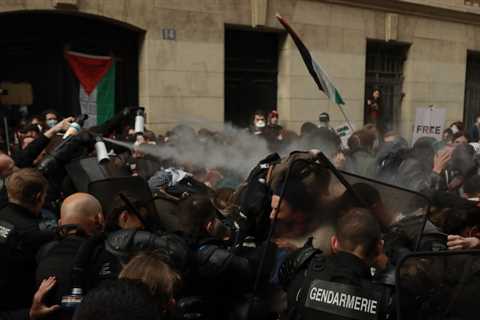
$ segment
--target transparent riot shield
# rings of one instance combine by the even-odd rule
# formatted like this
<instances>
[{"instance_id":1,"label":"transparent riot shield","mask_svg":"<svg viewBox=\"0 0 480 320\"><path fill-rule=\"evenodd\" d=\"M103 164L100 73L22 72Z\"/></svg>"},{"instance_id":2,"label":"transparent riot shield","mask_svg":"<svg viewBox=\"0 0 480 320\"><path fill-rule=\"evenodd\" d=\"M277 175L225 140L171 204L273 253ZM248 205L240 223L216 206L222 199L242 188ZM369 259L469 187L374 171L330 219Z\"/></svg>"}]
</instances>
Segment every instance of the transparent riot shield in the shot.
<instances>
[{"instance_id":1,"label":"transparent riot shield","mask_svg":"<svg viewBox=\"0 0 480 320\"><path fill-rule=\"evenodd\" d=\"M395 250L400 244L409 251L413 251L422 246L422 234L428 233L430 237L438 237L442 241L446 243L445 235L441 234L427 219L430 204L429 199L422 194L399 187L337 170L323 153L312 155L304 152L292 153L291 155L273 170L272 178L270 183L273 193L286 199L288 203L294 202L296 192L298 193L297 197L313 203L313 206L296 204L296 207L304 208L303 212L309 212L313 209L315 214L306 218L307 230L307 236L313 236L319 248L329 250L328 238L333 234L333 227L337 216L343 211L353 207L361 207L370 209L377 218L385 233L392 237L387 241ZM305 198L304 193L311 194ZM319 244L320 240L324 245Z\"/></svg>"},{"instance_id":2,"label":"transparent riot shield","mask_svg":"<svg viewBox=\"0 0 480 320\"><path fill-rule=\"evenodd\" d=\"M480 312L480 305L478 301L478 290L480 286L480 250L469 251L418 252L407 256L398 264L396 272L396 306L398 319L413 320L419 319L426 320L447 320L478 319Z\"/></svg>"},{"instance_id":3,"label":"transparent riot shield","mask_svg":"<svg viewBox=\"0 0 480 320\"><path fill-rule=\"evenodd\" d=\"M428 219L430 208L430 200L424 195L414 191L356 175L342 171L341 174L357 194L373 212L377 217L385 232L396 231L401 230L402 234L408 238L411 243L408 248L413 251L418 249L431 250L431 248L421 248L425 245L422 239L426 236L432 238L438 238L439 241L446 241L445 237Z\"/></svg>"}]
</instances>

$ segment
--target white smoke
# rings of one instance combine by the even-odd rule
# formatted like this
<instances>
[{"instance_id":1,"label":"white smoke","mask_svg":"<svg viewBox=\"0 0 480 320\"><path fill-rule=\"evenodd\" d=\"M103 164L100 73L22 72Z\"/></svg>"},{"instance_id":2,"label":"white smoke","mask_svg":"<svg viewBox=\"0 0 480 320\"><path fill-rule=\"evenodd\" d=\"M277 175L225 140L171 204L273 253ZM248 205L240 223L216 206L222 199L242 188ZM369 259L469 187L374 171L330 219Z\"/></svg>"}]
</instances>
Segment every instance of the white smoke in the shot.
<instances>
[{"instance_id":1,"label":"white smoke","mask_svg":"<svg viewBox=\"0 0 480 320\"><path fill-rule=\"evenodd\" d=\"M170 138L169 143L154 145L146 144L136 148L134 144L108 139L104 140L131 149L137 148L144 153L162 160L173 160L177 165L181 166L185 164L198 167L211 169L216 168L229 171L241 177L246 177L255 165L269 154L273 152L269 150L266 140L257 136L253 135L246 129L239 128L229 124L225 124L223 130L219 132L220 139L212 138L201 142L197 136L192 136L191 131L187 130L183 130L175 131L174 142ZM298 141L296 141L283 148L282 156L288 155L291 151L307 149ZM193 126L209 129L209 123L201 123L197 120ZM308 147L322 150L323 144L317 141L318 145Z\"/></svg>"}]
</instances>

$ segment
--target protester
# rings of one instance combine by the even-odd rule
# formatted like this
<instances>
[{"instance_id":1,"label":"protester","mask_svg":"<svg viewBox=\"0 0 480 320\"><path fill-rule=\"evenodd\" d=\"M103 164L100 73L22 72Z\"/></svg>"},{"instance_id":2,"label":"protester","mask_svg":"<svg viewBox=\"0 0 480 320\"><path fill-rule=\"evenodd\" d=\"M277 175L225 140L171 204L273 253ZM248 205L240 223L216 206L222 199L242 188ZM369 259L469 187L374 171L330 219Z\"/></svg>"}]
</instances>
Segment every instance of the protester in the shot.
<instances>
[{"instance_id":1,"label":"protester","mask_svg":"<svg viewBox=\"0 0 480 320\"><path fill-rule=\"evenodd\" d=\"M475 121L471 129L470 130L469 134L471 138L471 142L479 142L480 138L480 114L477 114L474 121Z\"/></svg>"},{"instance_id":2,"label":"protester","mask_svg":"<svg viewBox=\"0 0 480 320\"><path fill-rule=\"evenodd\" d=\"M260 110L257 110L253 115L252 119L252 123L251 123L249 128L249 132L254 135L261 135L263 134L267 124L267 120L264 112Z\"/></svg>"},{"instance_id":3,"label":"protester","mask_svg":"<svg viewBox=\"0 0 480 320\"><path fill-rule=\"evenodd\" d=\"M181 279L180 275L167 264L164 260L164 256L154 251L152 252L144 252L139 254L130 260L128 264L123 268L119 276L120 279L125 279L140 280L148 286L152 295L156 298L159 308L164 315L173 314L176 303L176 296L179 289L180 289Z\"/></svg>"},{"instance_id":4,"label":"protester","mask_svg":"<svg viewBox=\"0 0 480 320\"><path fill-rule=\"evenodd\" d=\"M270 127L280 127L281 130L281 126L279 124L279 115L278 111L274 110L269 113L268 118L267 125Z\"/></svg>"},{"instance_id":5,"label":"protester","mask_svg":"<svg viewBox=\"0 0 480 320\"><path fill-rule=\"evenodd\" d=\"M314 134L315 131L316 133L316 128L317 128L314 123L310 122L306 122L301 125L300 133L301 137L309 136L310 135Z\"/></svg>"},{"instance_id":6,"label":"protester","mask_svg":"<svg viewBox=\"0 0 480 320\"><path fill-rule=\"evenodd\" d=\"M109 320L128 320L132 319L143 320L158 320L162 319L157 302L148 289L147 285L141 282L127 279L120 279L107 282L101 286L93 290L84 298L73 319L78 320L94 320L98 319Z\"/></svg>"},{"instance_id":7,"label":"protester","mask_svg":"<svg viewBox=\"0 0 480 320\"><path fill-rule=\"evenodd\" d=\"M375 88L372 93L370 97L367 100L367 122L375 125L379 125L379 121L382 115L383 111L383 104L381 94L379 89Z\"/></svg>"},{"instance_id":8,"label":"protester","mask_svg":"<svg viewBox=\"0 0 480 320\"><path fill-rule=\"evenodd\" d=\"M36 125L39 130L39 132L43 132L46 126L46 125L43 119L40 115L35 115L31 116L28 122L32 125Z\"/></svg>"},{"instance_id":9,"label":"protester","mask_svg":"<svg viewBox=\"0 0 480 320\"><path fill-rule=\"evenodd\" d=\"M457 145L460 144L468 144L469 140L469 138L467 134L462 131L459 131L454 134L453 133L452 139L453 143Z\"/></svg>"},{"instance_id":10,"label":"protester","mask_svg":"<svg viewBox=\"0 0 480 320\"><path fill-rule=\"evenodd\" d=\"M283 127L279 125L279 113L275 110L270 112L268 116L267 123L267 127L265 131L265 136L271 150L278 150L281 148L284 137L284 131Z\"/></svg>"},{"instance_id":11,"label":"protester","mask_svg":"<svg viewBox=\"0 0 480 320\"><path fill-rule=\"evenodd\" d=\"M449 128L452 132L452 134L455 134L460 131L464 131L464 123L461 121L456 121L451 124L450 124Z\"/></svg>"},{"instance_id":12,"label":"protester","mask_svg":"<svg viewBox=\"0 0 480 320\"><path fill-rule=\"evenodd\" d=\"M58 133L67 129L74 119L73 117L69 117L57 123L42 134L41 134L25 147L17 151L12 157L16 164L19 168L23 168L32 166L34 161L47 146L50 142Z\"/></svg>"},{"instance_id":13,"label":"protester","mask_svg":"<svg viewBox=\"0 0 480 320\"><path fill-rule=\"evenodd\" d=\"M453 150L451 149L442 151L438 154L435 154L432 141L428 138L420 138L415 143L409 153L405 154L405 158L401 163L398 169L397 178L397 183L400 185L412 190L424 192L433 189L441 188L440 184L441 184L442 175L450 160Z\"/></svg>"},{"instance_id":14,"label":"protester","mask_svg":"<svg viewBox=\"0 0 480 320\"><path fill-rule=\"evenodd\" d=\"M334 133L335 133L335 129L330 126L330 117L328 113L324 112L321 112L319 116L319 128L326 128Z\"/></svg>"},{"instance_id":15,"label":"protester","mask_svg":"<svg viewBox=\"0 0 480 320\"><path fill-rule=\"evenodd\" d=\"M56 111L50 110L48 110L43 113L44 115L44 120L48 128L52 128L56 125L57 125L60 120L60 118Z\"/></svg>"},{"instance_id":16,"label":"protester","mask_svg":"<svg viewBox=\"0 0 480 320\"><path fill-rule=\"evenodd\" d=\"M255 112L249 131L228 126L223 130L204 128L197 131L186 124L176 126L159 142L151 131L136 132L133 123L134 108L123 110L105 124L80 131L65 140L61 136L74 119L69 117L53 125L58 115L48 111L49 127L42 134L38 127L43 122L35 119L34 126L18 126L18 142L12 155L0 154L0 175L6 180L4 205L0 210L0 251L1 264L0 290L11 293L0 304L9 314L26 316L31 308L33 317L71 318L77 305L77 319L137 317L119 305L129 303L144 308L137 316L186 319L196 316L214 319L283 317L289 301L289 312L300 316L292 302L303 300L310 280L315 279L358 288L358 281L372 284L369 267L376 267L375 280L392 284L382 277L399 265L405 255L419 248L427 251L472 249L480 247L477 205L480 201L479 158L475 143L469 144L461 122L456 122L444 132L443 142L423 136L412 145L397 132L388 131L383 136L381 99L378 91L371 99L371 104L377 104L377 120L354 132L345 146L330 125L330 117L326 112L319 115L320 127L311 122L303 123L300 138L279 125L277 112ZM324 268L345 280L339 281L323 274L308 278L309 266ZM54 232L46 230L45 209L59 223ZM103 138L106 144L102 162L98 162L95 144ZM425 197L432 201L435 215L425 222ZM465 202L464 206L437 203L452 196ZM288 300L280 285L283 269L292 271L285 284ZM129 175L144 183L144 189L130 188ZM32 307L34 292L44 279L41 291L50 290L49 295L37 295ZM116 278L140 279L147 287ZM93 189L97 181L105 181L105 189ZM56 189L45 202L45 194L53 185ZM385 289L377 284L367 294ZM116 185L116 178L127 178L122 185ZM307 280L304 285L291 280L297 278ZM37 170L31 168L44 156ZM135 298L123 290L139 293ZM83 304L77 291L82 288ZM314 238L299 250L309 237Z\"/></svg>"},{"instance_id":17,"label":"protester","mask_svg":"<svg viewBox=\"0 0 480 320\"><path fill-rule=\"evenodd\" d=\"M55 277L50 277L42 281L38 289L34 294L32 303L30 309L21 309L10 311L0 311L0 319L5 320L23 320L27 319L32 320L43 319L50 315L54 315L61 307L58 305L47 306L44 301L51 289L55 287L56 283Z\"/></svg>"},{"instance_id":18,"label":"protester","mask_svg":"<svg viewBox=\"0 0 480 320\"><path fill-rule=\"evenodd\" d=\"M365 130L361 130L356 132L348 139L347 143L349 150L346 156L346 162L345 167L346 171L358 174L364 176L372 176L373 174L375 160L373 147L374 148L375 135L369 131Z\"/></svg>"}]
</instances>

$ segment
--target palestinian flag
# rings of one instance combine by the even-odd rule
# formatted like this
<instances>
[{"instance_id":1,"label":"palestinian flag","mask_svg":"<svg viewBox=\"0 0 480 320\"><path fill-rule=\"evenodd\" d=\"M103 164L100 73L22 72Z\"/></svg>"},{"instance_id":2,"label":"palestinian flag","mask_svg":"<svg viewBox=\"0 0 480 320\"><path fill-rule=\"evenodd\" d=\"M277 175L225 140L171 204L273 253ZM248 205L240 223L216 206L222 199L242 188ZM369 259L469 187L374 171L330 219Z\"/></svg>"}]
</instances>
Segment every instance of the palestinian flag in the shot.
<instances>
[{"instance_id":1,"label":"palestinian flag","mask_svg":"<svg viewBox=\"0 0 480 320\"><path fill-rule=\"evenodd\" d=\"M102 123L113 117L115 104L115 64L111 56L98 56L85 54L71 51L66 51L65 57L78 80L80 84L79 93L79 100L82 114L88 114L89 117L84 126L89 127Z\"/></svg>"},{"instance_id":2,"label":"palestinian flag","mask_svg":"<svg viewBox=\"0 0 480 320\"><path fill-rule=\"evenodd\" d=\"M298 49L311 76L312 76L318 87L318 88L326 94L330 100L338 105L345 105L345 103L339 92L330 80L327 74L319 64L315 61L306 47L302 41L296 33L287 22L284 18L277 14L276 16L279 21L283 26L292 38Z\"/></svg>"}]
</instances>

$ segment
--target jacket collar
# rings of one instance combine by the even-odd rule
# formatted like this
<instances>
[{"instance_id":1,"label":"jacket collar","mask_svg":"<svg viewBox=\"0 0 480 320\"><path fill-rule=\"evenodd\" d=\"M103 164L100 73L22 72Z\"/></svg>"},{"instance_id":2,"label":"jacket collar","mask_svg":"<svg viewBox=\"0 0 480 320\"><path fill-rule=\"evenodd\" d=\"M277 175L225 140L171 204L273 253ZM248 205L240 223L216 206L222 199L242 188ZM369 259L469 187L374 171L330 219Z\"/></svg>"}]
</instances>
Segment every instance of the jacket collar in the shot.
<instances>
[{"instance_id":1,"label":"jacket collar","mask_svg":"<svg viewBox=\"0 0 480 320\"><path fill-rule=\"evenodd\" d=\"M369 266L363 260L356 256L347 252L341 251L336 253L333 257L339 265L343 266L347 266L350 271L354 274L361 278L371 278L371 274Z\"/></svg>"},{"instance_id":2,"label":"jacket collar","mask_svg":"<svg viewBox=\"0 0 480 320\"><path fill-rule=\"evenodd\" d=\"M34 219L36 219L37 218L35 214L30 210L20 205L10 202L9 202L7 206L11 208L17 212L18 213L27 218Z\"/></svg>"}]
</instances>

